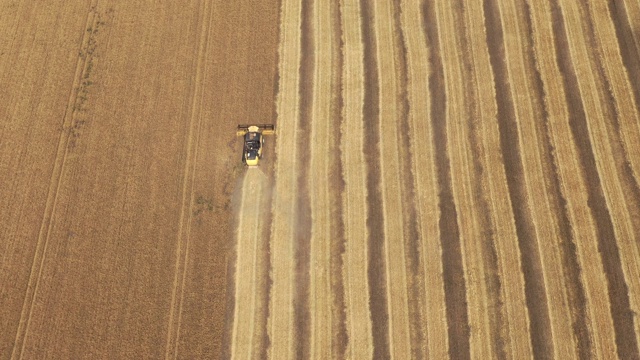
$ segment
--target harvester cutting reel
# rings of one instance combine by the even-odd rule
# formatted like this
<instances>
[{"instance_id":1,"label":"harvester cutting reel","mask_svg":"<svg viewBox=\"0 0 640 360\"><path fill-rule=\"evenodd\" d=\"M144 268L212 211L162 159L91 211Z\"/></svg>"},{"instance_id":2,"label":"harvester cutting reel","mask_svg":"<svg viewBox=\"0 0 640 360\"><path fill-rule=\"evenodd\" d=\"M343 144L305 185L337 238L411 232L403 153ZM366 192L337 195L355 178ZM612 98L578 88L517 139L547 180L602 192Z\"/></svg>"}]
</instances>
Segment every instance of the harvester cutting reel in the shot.
<instances>
[{"instance_id":1,"label":"harvester cutting reel","mask_svg":"<svg viewBox=\"0 0 640 360\"><path fill-rule=\"evenodd\" d=\"M275 134L275 125L271 124L260 124L256 125L238 125L237 130L237 135L242 136L249 132L260 133L264 135L271 135Z\"/></svg>"}]
</instances>

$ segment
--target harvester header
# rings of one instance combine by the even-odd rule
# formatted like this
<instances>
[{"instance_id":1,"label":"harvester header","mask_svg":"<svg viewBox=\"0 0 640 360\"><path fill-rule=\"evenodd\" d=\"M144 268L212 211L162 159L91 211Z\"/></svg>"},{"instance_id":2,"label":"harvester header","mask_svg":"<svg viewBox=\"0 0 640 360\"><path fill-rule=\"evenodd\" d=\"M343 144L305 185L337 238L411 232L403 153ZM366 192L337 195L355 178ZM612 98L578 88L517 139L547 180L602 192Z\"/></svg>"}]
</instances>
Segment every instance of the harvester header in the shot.
<instances>
[{"instance_id":1,"label":"harvester header","mask_svg":"<svg viewBox=\"0 0 640 360\"><path fill-rule=\"evenodd\" d=\"M237 130L237 135L242 136L250 132L260 133L264 135L271 135L275 134L275 125L271 124L266 124L246 125L238 125Z\"/></svg>"}]
</instances>

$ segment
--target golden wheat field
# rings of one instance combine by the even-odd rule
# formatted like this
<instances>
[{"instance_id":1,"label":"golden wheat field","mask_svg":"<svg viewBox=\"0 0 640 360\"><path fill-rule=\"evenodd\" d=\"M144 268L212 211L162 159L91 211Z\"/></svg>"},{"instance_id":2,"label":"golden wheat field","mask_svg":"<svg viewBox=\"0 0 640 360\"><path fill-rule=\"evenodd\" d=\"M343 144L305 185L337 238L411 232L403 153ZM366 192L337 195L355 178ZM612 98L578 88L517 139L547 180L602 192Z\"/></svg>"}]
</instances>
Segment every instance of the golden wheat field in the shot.
<instances>
[{"instance_id":1,"label":"golden wheat field","mask_svg":"<svg viewBox=\"0 0 640 360\"><path fill-rule=\"evenodd\" d=\"M137 2L125 0L57 1L0 1L0 359L194 359L221 358L227 302L227 266L235 235L230 200L240 172L240 153L234 148L236 123L273 116L279 9L276 3L258 4L252 1L157 1Z\"/></svg>"},{"instance_id":2,"label":"golden wheat field","mask_svg":"<svg viewBox=\"0 0 640 360\"><path fill-rule=\"evenodd\" d=\"M640 359L640 0L296 0L250 1L194 0L181 2L102 0L60 2L0 0L0 359L230 358L235 359ZM260 168L245 168L240 161L242 142L236 135L236 124L275 123L276 135L267 137Z\"/></svg>"}]
</instances>

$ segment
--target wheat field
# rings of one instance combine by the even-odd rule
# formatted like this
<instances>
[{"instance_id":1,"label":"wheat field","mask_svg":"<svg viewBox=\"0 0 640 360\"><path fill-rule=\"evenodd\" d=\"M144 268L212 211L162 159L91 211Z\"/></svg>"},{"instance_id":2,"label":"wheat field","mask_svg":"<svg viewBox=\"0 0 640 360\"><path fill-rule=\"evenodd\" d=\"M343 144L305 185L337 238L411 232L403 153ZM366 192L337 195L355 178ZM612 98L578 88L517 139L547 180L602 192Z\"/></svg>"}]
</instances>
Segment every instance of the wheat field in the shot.
<instances>
[{"instance_id":1,"label":"wheat field","mask_svg":"<svg viewBox=\"0 0 640 360\"><path fill-rule=\"evenodd\" d=\"M278 34L278 4L249 1L161 1L136 2L125 0L52 1L0 1L0 359L219 359L225 339L226 307L233 294L227 291L229 255L234 242L233 193L241 170L240 151L235 146L235 124L272 117Z\"/></svg>"},{"instance_id":2,"label":"wheat field","mask_svg":"<svg viewBox=\"0 0 640 360\"><path fill-rule=\"evenodd\" d=\"M63 2L0 0L0 359L208 359L446 359L640 359L640 0L296 0L250 1L194 0L178 2L105 0ZM276 135L267 137L260 168L244 168L240 161L241 139L235 136L237 124L275 123Z\"/></svg>"}]
</instances>

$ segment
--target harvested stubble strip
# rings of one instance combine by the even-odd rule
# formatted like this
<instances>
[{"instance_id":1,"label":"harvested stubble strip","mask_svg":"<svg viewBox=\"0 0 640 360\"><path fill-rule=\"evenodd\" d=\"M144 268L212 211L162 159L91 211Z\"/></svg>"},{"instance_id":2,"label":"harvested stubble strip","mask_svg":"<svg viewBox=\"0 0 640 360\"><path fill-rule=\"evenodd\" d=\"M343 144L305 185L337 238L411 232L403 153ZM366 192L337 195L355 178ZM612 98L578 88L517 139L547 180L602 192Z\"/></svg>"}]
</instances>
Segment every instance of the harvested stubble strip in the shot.
<instances>
[{"instance_id":1,"label":"harvested stubble strip","mask_svg":"<svg viewBox=\"0 0 640 360\"><path fill-rule=\"evenodd\" d=\"M348 339L347 356L351 358L371 358L373 353L372 325L369 304L369 288L367 272L368 266L368 249L367 245L368 233L366 222L367 214L367 193L365 164L361 161L364 157L363 148L364 144L362 135L364 131L363 117L364 83L363 45L361 29L360 0L345 0L341 3L342 31L344 35L343 56L344 61L343 72L342 95L344 100L341 150L345 188L343 200L343 218L347 242L344 255L344 280Z\"/></svg>"},{"instance_id":2,"label":"harvested stubble strip","mask_svg":"<svg viewBox=\"0 0 640 360\"><path fill-rule=\"evenodd\" d=\"M388 328L390 355L396 358L411 358L411 348L409 332L409 319L404 240L404 225L398 147L399 106L398 101L399 95L396 52L400 51L401 44L397 44L394 35L394 19L392 1L375 2L374 12L377 66L378 64L380 135L380 155L382 210L384 221L384 261L386 280L387 312L389 317Z\"/></svg>"},{"instance_id":3,"label":"harvested stubble strip","mask_svg":"<svg viewBox=\"0 0 640 360\"><path fill-rule=\"evenodd\" d=\"M597 62L601 70L601 80L604 80L607 93L603 94L608 101L609 111L609 118L605 120L613 153L618 165L620 189L624 195L629 219L634 230L634 237L618 237L617 241L629 295L630 307L634 309L640 309L640 250L637 244L640 239L640 157L638 153L640 146L640 117L633 86L639 87L637 83L631 84L629 76L638 75L638 61L629 62L627 50L625 40L619 37L616 43L609 39L627 35L623 32L616 32L614 24L615 19L610 16L609 7L614 5L601 0L588 4L593 30L593 41L598 53ZM640 342L640 321L634 321L636 340L636 350Z\"/></svg>"},{"instance_id":4,"label":"harvested stubble strip","mask_svg":"<svg viewBox=\"0 0 640 360\"><path fill-rule=\"evenodd\" d=\"M311 320L310 356L315 359L332 359L332 340L335 335L332 320L333 291L331 285L331 235L336 224L332 223L330 188L330 171L329 167L331 159L326 152L330 147L333 130L330 123L334 93L339 89L338 84L324 79L334 79L333 48L334 37L333 32L339 30L332 27L332 3L323 1L313 1L313 19L308 20L313 22L314 59L313 99L311 117L311 147L309 183L312 220L310 246L310 293L309 300Z\"/></svg>"},{"instance_id":5,"label":"harvested stubble strip","mask_svg":"<svg viewBox=\"0 0 640 360\"><path fill-rule=\"evenodd\" d=\"M616 112L612 122L622 141L625 161L629 163L632 179L637 187L640 182L640 156L636 155L640 147L640 108L633 87L640 88L640 78L635 77L640 75L640 59L636 59L639 53L629 54L633 49L634 42L620 38L616 41L610 41L619 35L623 37L628 34L620 29L623 25L619 23L617 32L614 23L615 19L610 16L609 8L608 1L598 0L589 3L589 9L594 27L599 61L609 84L609 89L614 102ZM627 42L631 42L630 50L626 48ZM627 58L632 56L636 57L634 62ZM624 5L620 4L614 6L621 7Z\"/></svg>"},{"instance_id":6,"label":"harvested stubble strip","mask_svg":"<svg viewBox=\"0 0 640 360\"><path fill-rule=\"evenodd\" d=\"M596 358L615 358L615 342L613 324L608 307L606 278L602 262L598 253L597 230L589 204L588 182L580 160L580 151L571 130L571 124L576 118L584 115L577 88L573 87L568 77L574 78L573 69L567 66L568 59L564 26L559 19L554 20L555 9L546 2L535 2L531 4L536 56L539 66L546 94L545 101L548 112L549 135L555 152L561 191L566 200L566 206L575 252L575 263L570 271L574 271L584 285L583 294L574 301L574 305L585 309L578 309L577 314L582 313L586 333L577 333L582 339L578 338L579 354L590 352ZM558 46L549 47L547 41L551 37ZM564 252L571 252L570 248L565 248ZM580 284L570 284L575 287Z\"/></svg>"},{"instance_id":7,"label":"harvested stubble strip","mask_svg":"<svg viewBox=\"0 0 640 360\"><path fill-rule=\"evenodd\" d=\"M490 311L488 302L490 298L485 279L487 275L484 267L482 243L477 240L483 238L478 216L481 211L473 190L474 174L470 173L473 167L468 146L467 120L470 116L469 105L473 106L474 100L467 91L468 87L465 83L467 77L464 60L465 26L460 20L461 14L451 1L438 6L438 24L443 38L452 40L441 43L447 98L446 132L451 168L451 178L454 202L458 213L458 221L460 225L460 244L466 284L469 319L469 325L472 329L470 341L470 358L496 358L492 336Z\"/></svg>"},{"instance_id":8,"label":"harvested stubble strip","mask_svg":"<svg viewBox=\"0 0 640 360\"><path fill-rule=\"evenodd\" d=\"M528 46L523 39L528 39L528 21L522 2L512 1L499 2L505 33L517 34L513 37L505 37L506 63L509 71L521 152L521 159L524 171L524 179L531 217L535 228L537 245L539 249L547 297L549 316L553 338L553 349L556 357L576 356L576 346L571 325L571 319L560 252L560 232L551 195L546 184L550 173L549 165L546 161L549 151L544 141L544 135L539 122L534 119L546 116L541 104L543 95L539 93L534 82L537 75L530 58L526 53Z\"/></svg>"},{"instance_id":9,"label":"harvested stubble strip","mask_svg":"<svg viewBox=\"0 0 640 360\"><path fill-rule=\"evenodd\" d=\"M487 45L487 35L484 25L482 3L471 0L465 0L468 31L470 39L470 45L476 76L476 93L478 105L478 135L481 139L481 159L483 171L483 184L488 200L488 207L497 261L497 269L500 285L500 296L503 306L500 315L505 323L500 335L503 348L495 351L505 351L502 355L513 358L528 358L532 356L531 342L529 336L529 319L524 289L524 279L521 270L520 253L515 239L517 235L511 210L511 200L509 196L501 196L508 193L507 183L500 146L500 137L497 119L496 93L494 86L494 75L491 67Z\"/></svg>"},{"instance_id":10,"label":"harvested stubble strip","mask_svg":"<svg viewBox=\"0 0 640 360\"><path fill-rule=\"evenodd\" d=\"M603 209L599 213L594 215L609 236L600 238L598 248L601 255L608 282L609 298L615 331L618 355L623 358L631 358L638 355L638 339L639 333L633 319L627 315L631 309L627 282L630 275L626 273L620 258L620 252L624 252L627 244L638 236L629 218L629 210L626 197L621 187L621 175L616 165L616 159L605 121L610 116L608 90L603 81L593 52L594 44L587 29L589 24L585 21L580 4L571 1L561 0L560 4L567 29L567 35L571 57L575 63L577 82L585 110L588 136L601 189L595 192L594 204ZM587 181L598 181L595 179L587 179Z\"/></svg>"},{"instance_id":11,"label":"harvested stubble strip","mask_svg":"<svg viewBox=\"0 0 640 360\"><path fill-rule=\"evenodd\" d=\"M268 332L270 343L268 354L270 358L286 359L292 358L296 340L293 297L295 274L295 254L294 243L296 221L292 221L296 216L297 168L297 130L299 115L299 68L301 52L300 43L301 2L297 0L282 0L281 11L279 61L279 91L277 97L277 140L276 145L277 161L275 171L275 187L272 211L273 216L270 241L271 257L271 289L269 305Z\"/></svg>"},{"instance_id":12,"label":"harvested stubble strip","mask_svg":"<svg viewBox=\"0 0 640 360\"><path fill-rule=\"evenodd\" d=\"M235 308L234 312L231 354L236 359L253 358L254 350L254 337L256 333L255 325L257 314L257 298L265 295L257 293L260 280L257 276L259 264L258 257L260 237L262 233L261 214L261 206L264 182L258 169L249 169L244 176L236 237L237 241L237 254L235 276Z\"/></svg>"},{"instance_id":13,"label":"harvested stubble strip","mask_svg":"<svg viewBox=\"0 0 640 360\"><path fill-rule=\"evenodd\" d=\"M420 344L422 351L419 355L426 359L427 354L434 358L447 358L448 348L446 310L442 273L441 252L438 223L439 212L438 205L438 186L436 176L436 169L432 139L433 131L429 114L430 102L428 78L430 63L423 61L430 56L423 30L421 1L403 0L401 7L401 23L407 50L409 119L409 127L411 135L411 151L413 155L413 167L415 195L415 203L419 225L418 234L420 268L417 277L422 280L416 285L419 292L418 302L422 311L416 320L421 323L424 344Z\"/></svg>"}]
</instances>

